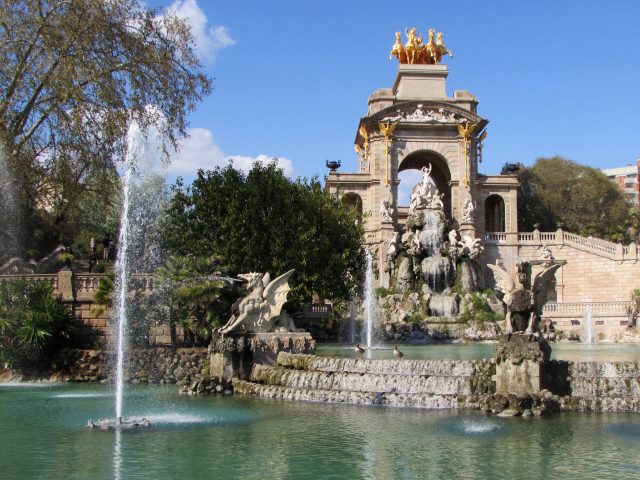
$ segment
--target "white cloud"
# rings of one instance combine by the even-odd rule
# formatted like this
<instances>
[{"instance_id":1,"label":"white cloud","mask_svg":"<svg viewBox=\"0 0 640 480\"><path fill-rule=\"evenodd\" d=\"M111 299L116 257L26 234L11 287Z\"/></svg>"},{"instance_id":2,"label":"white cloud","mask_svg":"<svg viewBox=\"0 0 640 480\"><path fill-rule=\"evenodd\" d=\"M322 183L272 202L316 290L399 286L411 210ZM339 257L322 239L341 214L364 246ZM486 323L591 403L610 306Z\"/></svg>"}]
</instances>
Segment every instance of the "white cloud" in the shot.
<instances>
[{"instance_id":1,"label":"white cloud","mask_svg":"<svg viewBox=\"0 0 640 480\"><path fill-rule=\"evenodd\" d=\"M240 156L231 156L230 159L235 167L246 172L248 172L256 162L268 163L274 159L274 157L263 154L261 154L256 157ZM277 162L278 167L283 170L286 176L291 177L293 174L293 165L290 159L278 157Z\"/></svg>"},{"instance_id":2,"label":"white cloud","mask_svg":"<svg viewBox=\"0 0 640 480\"><path fill-rule=\"evenodd\" d=\"M248 172L256 161L267 162L272 160L273 156L263 154L253 157L242 155L226 155L216 143L213 134L210 130L202 128L189 129L189 136L181 142L179 150L172 155L168 170L169 174L189 176L195 175L197 169L211 170L217 166L224 167L231 161L236 168ZM287 176L291 177L294 172L292 160L280 157L277 163Z\"/></svg>"},{"instance_id":3,"label":"white cloud","mask_svg":"<svg viewBox=\"0 0 640 480\"><path fill-rule=\"evenodd\" d=\"M235 44L235 40L230 36L227 28L223 26L207 27L208 20L206 15L202 9L198 5L197 0L175 0L173 4L167 8L167 12L175 15L186 20L190 24L196 45L196 49L202 61L211 64L215 62L216 55L221 49Z\"/></svg>"}]
</instances>

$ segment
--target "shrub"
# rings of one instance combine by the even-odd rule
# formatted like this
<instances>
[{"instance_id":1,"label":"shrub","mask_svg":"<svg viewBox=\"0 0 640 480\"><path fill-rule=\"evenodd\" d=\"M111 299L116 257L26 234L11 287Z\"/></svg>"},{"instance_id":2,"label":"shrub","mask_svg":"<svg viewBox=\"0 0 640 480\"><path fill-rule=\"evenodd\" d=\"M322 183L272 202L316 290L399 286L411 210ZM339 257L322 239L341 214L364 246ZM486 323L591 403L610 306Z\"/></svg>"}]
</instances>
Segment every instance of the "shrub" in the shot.
<instances>
[{"instance_id":1,"label":"shrub","mask_svg":"<svg viewBox=\"0 0 640 480\"><path fill-rule=\"evenodd\" d=\"M53 286L48 282L20 279L0 284L0 361L15 370L27 370L42 366L43 362L57 349L63 346L73 327L73 314L59 299L53 297Z\"/></svg>"}]
</instances>

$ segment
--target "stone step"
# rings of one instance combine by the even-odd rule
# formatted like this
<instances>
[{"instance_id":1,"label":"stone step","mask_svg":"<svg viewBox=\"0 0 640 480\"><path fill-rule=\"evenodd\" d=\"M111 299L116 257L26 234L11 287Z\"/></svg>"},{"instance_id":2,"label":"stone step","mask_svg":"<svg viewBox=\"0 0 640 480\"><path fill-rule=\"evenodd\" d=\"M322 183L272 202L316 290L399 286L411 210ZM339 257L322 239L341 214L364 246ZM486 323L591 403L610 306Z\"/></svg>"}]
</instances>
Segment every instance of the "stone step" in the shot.
<instances>
[{"instance_id":1,"label":"stone step","mask_svg":"<svg viewBox=\"0 0 640 480\"><path fill-rule=\"evenodd\" d=\"M254 365L251 376L251 381L267 385L273 385L296 389L311 390L322 390L360 392L387 392L403 394L460 395L470 395L474 393L472 380L471 376L449 376L407 375L322 371L296 370L281 367L277 368L261 365Z\"/></svg>"},{"instance_id":2,"label":"stone step","mask_svg":"<svg viewBox=\"0 0 640 480\"><path fill-rule=\"evenodd\" d=\"M278 366L297 370L367 374L421 376L462 377L471 377L479 370L485 370L491 367L491 359L473 361L447 360L412 360L404 359L376 360L361 358L335 358L310 355L292 354L285 352L279 352L277 360Z\"/></svg>"},{"instance_id":3,"label":"stone step","mask_svg":"<svg viewBox=\"0 0 640 480\"><path fill-rule=\"evenodd\" d=\"M640 363L630 362L570 362L570 375L574 378L597 378L601 377L605 378L636 377L640 377Z\"/></svg>"},{"instance_id":4,"label":"stone step","mask_svg":"<svg viewBox=\"0 0 640 480\"><path fill-rule=\"evenodd\" d=\"M344 403L364 405L378 405L402 407L411 407L436 409L453 408L462 408L479 409L482 396L446 395L441 394L413 393L367 392L343 390L308 389L294 388L277 385L266 385L234 379L234 393L281 400Z\"/></svg>"},{"instance_id":5,"label":"stone step","mask_svg":"<svg viewBox=\"0 0 640 480\"><path fill-rule=\"evenodd\" d=\"M572 396L592 399L608 397L623 397L636 398L640 399L640 378L601 378L573 378L571 382L571 390Z\"/></svg>"}]
</instances>

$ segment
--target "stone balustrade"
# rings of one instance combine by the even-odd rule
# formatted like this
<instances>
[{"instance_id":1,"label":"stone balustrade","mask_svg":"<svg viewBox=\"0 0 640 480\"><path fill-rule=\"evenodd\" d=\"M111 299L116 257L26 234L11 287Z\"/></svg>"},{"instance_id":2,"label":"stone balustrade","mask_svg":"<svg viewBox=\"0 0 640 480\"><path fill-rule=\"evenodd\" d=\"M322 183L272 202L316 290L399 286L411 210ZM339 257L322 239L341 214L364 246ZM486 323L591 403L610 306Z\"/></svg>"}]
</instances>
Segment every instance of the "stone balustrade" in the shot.
<instances>
[{"instance_id":1,"label":"stone balustrade","mask_svg":"<svg viewBox=\"0 0 640 480\"><path fill-rule=\"evenodd\" d=\"M22 279L30 281L45 281L50 283L54 288L57 292L58 286L58 274L18 274L14 275L0 275L0 282L7 282Z\"/></svg>"},{"instance_id":2,"label":"stone balustrade","mask_svg":"<svg viewBox=\"0 0 640 480\"><path fill-rule=\"evenodd\" d=\"M530 232L509 233L507 232L486 232L483 239L487 245L516 245L520 246L529 245L551 245L560 246L567 245L608 259L625 262L637 262L639 259L637 244L632 244L628 246L593 237L586 237L571 233L559 229L554 232L541 232L537 230Z\"/></svg>"},{"instance_id":3,"label":"stone balustrade","mask_svg":"<svg viewBox=\"0 0 640 480\"><path fill-rule=\"evenodd\" d=\"M107 274L91 273L77 273L67 270L62 270L56 274L28 274L0 275L0 282L5 282L20 279L31 281L48 281L54 288L54 294L59 295L66 300L92 301L98 286L101 279L105 278ZM154 288L153 277L149 274L133 274L131 284L132 288L140 291L145 294L149 294Z\"/></svg>"},{"instance_id":4,"label":"stone balustrade","mask_svg":"<svg viewBox=\"0 0 640 480\"><path fill-rule=\"evenodd\" d=\"M592 315L600 317L605 316L626 316L628 311L632 304L632 301L613 301L611 302L577 302L555 303L548 303L544 306L543 315L550 317L574 317L576 316L583 317L589 309Z\"/></svg>"}]
</instances>

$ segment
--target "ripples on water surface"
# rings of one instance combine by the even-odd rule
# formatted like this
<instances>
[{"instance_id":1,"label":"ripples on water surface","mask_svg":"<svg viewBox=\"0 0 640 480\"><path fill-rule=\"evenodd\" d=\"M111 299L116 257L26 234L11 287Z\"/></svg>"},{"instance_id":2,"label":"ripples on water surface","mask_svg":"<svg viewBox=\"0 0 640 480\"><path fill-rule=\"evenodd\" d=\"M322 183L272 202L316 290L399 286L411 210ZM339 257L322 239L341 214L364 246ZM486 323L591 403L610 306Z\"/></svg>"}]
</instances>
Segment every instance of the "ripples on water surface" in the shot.
<instances>
[{"instance_id":1,"label":"ripples on water surface","mask_svg":"<svg viewBox=\"0 0 640 480\"><path fill-rule=\"evenodd\" d=\"M640 477L640 414L565 414L547 418L513 419L491 418L476 413L269 401L238 397L196 398L177 396L175 387L132 387L125 404L126 415L149 417L155 426L143 430L119 432L90 430L83 426L89 418L113 417L113 397L105 386L81 385L0 385L0 478L59 478L98 479L121 478L232 479L400 478L451 479L455 478L520 479L538 478L625 479Z\"/></svg>"}]
</instances>

